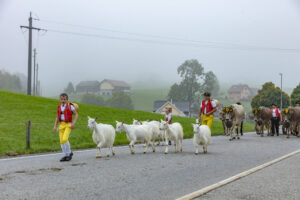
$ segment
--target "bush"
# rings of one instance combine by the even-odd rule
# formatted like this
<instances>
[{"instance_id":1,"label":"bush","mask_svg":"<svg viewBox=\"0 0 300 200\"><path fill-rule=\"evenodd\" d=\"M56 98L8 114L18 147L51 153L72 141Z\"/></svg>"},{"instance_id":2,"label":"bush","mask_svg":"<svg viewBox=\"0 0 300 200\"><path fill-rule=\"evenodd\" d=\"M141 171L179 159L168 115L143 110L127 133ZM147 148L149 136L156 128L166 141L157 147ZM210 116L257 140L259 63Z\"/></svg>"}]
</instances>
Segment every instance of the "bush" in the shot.
<instances>
[{"instance_id":1,"label":"bush","mask_svg":"<svg viewBox=\"0 0 300 200\"><path fill-rule=\"evenodd\" d=\"M93 105L104 106L106 105L104 99L102 97L92 94L87 94L83 95L83 96L81 100L81 103Z\"/></svg>"},{"instance_id":2,"label":"bush","mask_svg":"<svg viewBox=\"0 0 300 200\"><path fill-rule=\"evenodd\" d=\"M121 92L115 92L112 97L112 98L107 101L107 105L109 105L111 107L124 109L133 110L134 108L131 98L128 94Z\"/></svg>"}]
</instances>

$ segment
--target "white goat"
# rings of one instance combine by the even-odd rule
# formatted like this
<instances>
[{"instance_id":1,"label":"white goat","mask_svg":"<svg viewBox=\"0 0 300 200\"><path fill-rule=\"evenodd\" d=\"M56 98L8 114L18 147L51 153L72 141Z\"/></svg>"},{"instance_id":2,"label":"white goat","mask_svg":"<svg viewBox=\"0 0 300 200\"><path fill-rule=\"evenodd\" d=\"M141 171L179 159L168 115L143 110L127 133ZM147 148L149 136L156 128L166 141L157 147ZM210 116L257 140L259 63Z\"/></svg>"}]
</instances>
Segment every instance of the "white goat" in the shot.
<instances>
[{"instance_id":1,"label":"white goat","mask_svg":"<svg viewBox=\"0 0 300 200\"><path fill-rule=\"evenodd\" d=\"M163 145L164 135L164 131L160 130L160 124L159 122L154 120L150 121L146 121L140 122L142 121L136 120L134 119L133 121L133 125L149 125L151 127L152 133L152 140L154 144L155 140L159 140L158 141L157 145L160 145L160 140L162 143L163 146L164 144Z\"/></svg>"},{"instance_id":2,"label":"white goat","mask_svg":"<svg viewBox=\"0 0 300 200\"><path fill-rule=\"evenodd\" d=\"M180 150L182 153L182 144L183 138L184 132L183 134L183 129L180 123L177 123L169 124L165 121L161 120L160 126L160 130L164 130L165 132L165 139L166 145L165 154L169 153L168 152L168 142L169 140L173 140L175 145L175 153L179 152L178 151L178 143L180 143Z\"/></svg>"},{"instance_id":3,"label":"white goat","mask_svg":"<svg viewBox=\"0 0 300 200\"><path fill-rule=\"evenodd\" d=\"M110 149L112 152L113 157L115 154L113 147L114 142L115 138L115 130L113 126L111 125L103 124L99 123L99 124L96 123L97 117L95 119L88 117L88 129L93 130L93 134L92 136L93 140L97 145L97 147L99 151L96 156L96 158L101 158L102 156L101 152L101 148L110 148ZM109 157L110 156L109 151L107 153L107 157Z\"/></svg>"},{"instance_id":4,"label":"white goat","mask_svg":"<svg viewBox=\"0 0 300 200\"><path fill-rule=\"evenodd\" d=\"M127 137L130 142L129 146L130 148L131 154L133 154L135 153L134 148L134 144L137 142L145 142L145 146L144 153L146 153L148 149L148 145L151 144L153 152L155 152L155 148L153 142L151 141L152 139L152 131L150 126L146 125L132 125L124 124L124 122L120 122L116 121L116 132L120 132L125 131Z\"/></svg>"},{"instance_id":5,"label":"white goat","mask_svg":"<svg viewBox=\"0 0 300 200\"><path fill-rule=\"evenodd\" d=\"M206 153L207 153L207 147L209 143L210 145L211 139L211 132L210 128L206 125L192 124L193 126L194 137L193 138L193 142L195 149L195 154L197 155L199 152L199 145L203 145L203 152Z\"/></svg>"}]
</instances>

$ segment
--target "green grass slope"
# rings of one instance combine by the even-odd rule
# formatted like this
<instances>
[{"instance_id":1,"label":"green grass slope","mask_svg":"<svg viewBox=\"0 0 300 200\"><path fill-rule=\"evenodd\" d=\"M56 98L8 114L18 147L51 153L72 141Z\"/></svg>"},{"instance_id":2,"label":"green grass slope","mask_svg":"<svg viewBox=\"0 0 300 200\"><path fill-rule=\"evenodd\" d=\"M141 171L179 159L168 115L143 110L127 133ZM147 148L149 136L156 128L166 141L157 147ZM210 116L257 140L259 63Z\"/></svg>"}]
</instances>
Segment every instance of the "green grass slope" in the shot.
<instances>
[{"instance_id":1,"label":"green grass slope","mask_svg":"<svg viewBox=\"0 0 300 200\"><path fill-rule=\"evenodd\" d=\"M60 150L58 133L53 133L52 130L56 114L57 105L60 104L58 100L40 97L29 96L22 94L4 91L0 91L0 156L55 151ZM98 116L99 118L98 122L112 124L115 128L115 120L121 121L123 120L127 123L132 123L133 118L141 120L154 119L159 120L163 118L163 115L140 111L132 111L112 108L95 106L91 105L79 104L79 118L75 129L71 131L70 141L73 149L87 148L96 147L92 140L92 132L87 129L87 116L93 117ZM181 123L184 129L185 138L191 138L193 135L191 123L192 123L196 120L192 118L174 117L172 121ZM31 148L26 150L25 146L26 130L25 122L30 119L32 123L31 134ZM212 131L213 135L222 134L222 127L219 120L215 120L213 124ZM125 133L121 133L116 135L115 145L128 144ZM245 131L253 131L253 125L249 124L245 124Z\"/></svg>"}]
</instances>

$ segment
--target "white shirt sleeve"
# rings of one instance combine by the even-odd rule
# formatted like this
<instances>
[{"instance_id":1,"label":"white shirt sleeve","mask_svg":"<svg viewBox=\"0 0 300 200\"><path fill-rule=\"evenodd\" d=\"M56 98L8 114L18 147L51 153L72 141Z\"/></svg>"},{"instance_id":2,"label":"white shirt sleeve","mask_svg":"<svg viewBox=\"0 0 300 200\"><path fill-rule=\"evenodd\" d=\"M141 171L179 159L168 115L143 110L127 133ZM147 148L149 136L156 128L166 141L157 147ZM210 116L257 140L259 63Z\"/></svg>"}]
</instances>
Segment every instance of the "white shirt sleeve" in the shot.
<instances>
[{"instance_id":1,"label":"white shirt sleeve","mask_svg":"<svg viewBox=\"0 0 300 200\"><path fill-rule=\"evenodd\" d=\"M278 109L279 115L281 113L280 109Z\"/></svg>"},{"instance_id":2,"label":"white shirt sleeve","mask_svg":"<svg viewBox=\"0 0 300 200\"><path fill-rule=\"evenodd\" d=\"M75 109L75 108L72 104L71 106L71 111L74 111Z\"/></svg>"},{"instance_id":3,"label":"white shirt sleeve","mask_svg":"<svg viewBox=\"0 0 300 200\"><path fill-rule=\"evenodd\" d=\"M215 108L216 107L216 103L213 99L211 102L212 107Z\"/></svg>"}]
</instances>

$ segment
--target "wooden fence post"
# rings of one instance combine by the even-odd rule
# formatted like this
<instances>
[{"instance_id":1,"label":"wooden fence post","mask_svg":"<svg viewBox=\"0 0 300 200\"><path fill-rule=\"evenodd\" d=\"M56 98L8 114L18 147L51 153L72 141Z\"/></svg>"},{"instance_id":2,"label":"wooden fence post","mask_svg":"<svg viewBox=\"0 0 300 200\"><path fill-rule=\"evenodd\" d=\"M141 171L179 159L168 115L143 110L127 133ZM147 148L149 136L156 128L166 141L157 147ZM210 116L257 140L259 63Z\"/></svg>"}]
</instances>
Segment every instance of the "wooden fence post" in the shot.
<instances>
[{"instance_id":1,"label":"wooden fence post","mask_svg":"<svg viewBox=\"0 0 300 200\"><path fill-rule=\"evenodd\" d=\"M30 142L31 128L31 122L29 119L26 124L26 148L29 149L30 147Z\"/></svg>"}]
</instances>

